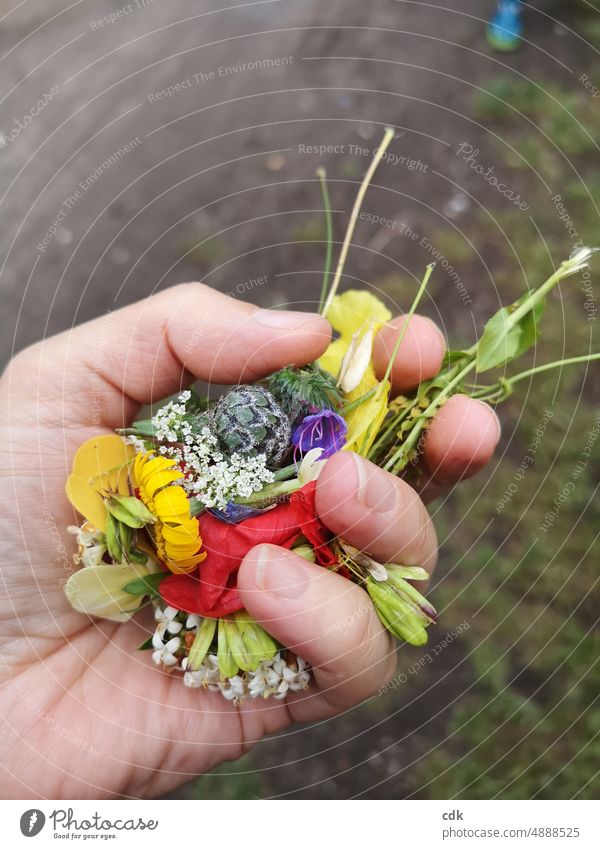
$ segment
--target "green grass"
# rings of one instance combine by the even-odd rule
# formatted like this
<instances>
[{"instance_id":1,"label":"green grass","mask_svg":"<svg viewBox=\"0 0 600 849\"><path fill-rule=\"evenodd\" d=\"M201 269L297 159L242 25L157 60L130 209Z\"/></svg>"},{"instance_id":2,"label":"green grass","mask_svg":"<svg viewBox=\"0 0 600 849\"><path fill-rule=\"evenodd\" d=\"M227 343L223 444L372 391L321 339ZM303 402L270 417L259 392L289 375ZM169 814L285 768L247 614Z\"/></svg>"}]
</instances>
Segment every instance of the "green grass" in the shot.
<instances>
[{"instance_id":1,"label":"green grass","mask_svg":"<svg viewBox=\"0 0 600 849\"><path fill-rule=\"evenodd\" d=\"M580 398L584 369L577 368L558 377L548 372L514 394L501 410L507 449L492 473L456 489L437 521L445 563L457 564L441 582L434 599L449 622L469 621L472 627L463 635L472 683L455 707L443 743L421 759L412 779L415 793L432 798L596 798L600 753L600 637L597 630L600 595L598 587L597 552L600 506L595 489L599 474L600 435L595 450L546 534L541 530L554 499L572 479L591 431L598 427L591 380ZM600 187L588 138L547 95L529 85L498 80L490 86L495 96L478 97L474 103L478 118L552 177L553 190L562 194L584 243L599 244L598 210ZM513 177L528 200L544 242L527 216L501 208L474 221L471 234L484 254L493 256L494 280L507 304L525 283L519 264L539 282L574 246L541 183L525 169ZM536 363L562 356L563 343L569 354L587 351L592 324L586 320L579 279L564 282L547 307L535 355ZM597 139L600 135L600 111L584 91L562 91L546 86ZM502 98L533 119L566 153L581 175L581 180L549 144L533 137L520 118L496 98ZM522 481L514 480L546 408L555 411ZM515 482L518 488L500 511L495 505ZM503 229L517 256L512 255L498 229ZM506 163L520 169L523 163L507 155ZM598 261L592 278L598 293ZM464 279L468 279L468 262L460 266ZM455 256L460 257L464 245L457 245ZM480 532L484 539L471 549Z\"/></svg>"},{"instance_id":2,"label":"green grass","mask_svg":"<svg viewBox=\"0 0 600 849\"><path fill-rule=\"evenodd\" d=\"M252 771L252 762L250 754L237 761L223 764L211 772L201 776L179 789L171 798L186 799L201 799L205 800L224 799L240 800L247 799L256 799L262 797L260 780L257 773Z\"/></svg>"},{"instance_id":3,"label":"green grass","mask_svg":"<svg viewBox=\"0 0 600 849\"><path fill-rule=\"evenodd\" d=\"M223 242L216 238L210 238L206 240L190 240L182 245L182 252L186 254L189 261L195 264L203 271L209 270L214 265L222 258L225 252L225 247Z\"/></svg>"}]
</instances>

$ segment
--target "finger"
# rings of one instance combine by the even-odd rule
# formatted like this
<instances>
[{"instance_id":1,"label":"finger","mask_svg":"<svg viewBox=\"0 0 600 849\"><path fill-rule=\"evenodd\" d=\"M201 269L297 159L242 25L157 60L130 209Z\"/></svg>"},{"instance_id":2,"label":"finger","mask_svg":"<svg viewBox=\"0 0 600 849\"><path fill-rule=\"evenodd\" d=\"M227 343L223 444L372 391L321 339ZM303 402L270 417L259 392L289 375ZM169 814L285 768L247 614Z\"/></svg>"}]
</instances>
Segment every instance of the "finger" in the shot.
<instances>
[{"instance_id":1,"label":"finger","mask_svg":"<svg viewBox=\"0 0 600 849\"><path fill-rule=\"evenodd\" d=\"M68 397L79 413L89 419L93 408L106 426L120 424L128 408L162 398L175 392L193 377L221 383L251 382L285 365L313 361L324 351L330 340L330 325L316 314L263 309L223 295L201 284L193 283L175 287L41 343L22 354L20 364L38 372L48 395L53 384L57 389L57 397ZM73 409L68 415L73 421Z\"/></svg>"},{"instance_id":2,"label":"finger","mask_svg":"<svg viewBox=\"0 0 600 849\"><path fill-rule=\"evenodd\" d=\"M437 539L433 525L423 504L415 490L406 483L352 452L342 451L328 459L317 482L316 507L321 520L336 534L380 562L422 566L431 572L437 559Z\"/></svg>"},{"instance_id":3,"label":"finger","mask_svg":"<svg viewBox=\"0 0 600 849\"><path fill-rule=\"evenodd\" d=\"M433 378L440 370L446 347L442 333L435 323L424 316L414 315L409 322L392 367L391 376L393 393L398 394L413 388L421 382ZM408 319L404 316L399 316L380 329L375 338L373 348L373 360L377 376L382 379L400 334L406 325Z\"/></svg>"},{"instance_id":4,"label":"finger","mask_svg":"<svg viewBox=\"0 0 600 849\"><path fill-rule=\"evenodd\" d=\"M435 494L436 488L446 487L473 475L484 467L491 458L501 435L500 421L494 411L486 404L463 395L455 395L446 402L434 418L427 430L423 453L423 459L429 475L427 490L430 497Z\"/></svg>"},{"instance_id":5,"label":"finger","mask_svg":"<svg viewBox=\"0 0 600 849\"><path fill-rule=\"evenodd\" d=\"M372 695L392 677L395 665L394 643L379 621L367 593L351 581L320 566L310 563L288 551L272 545L259 545L246 556L238 574L238 589L245 607L276 639L312 665L318 693L299 693L287 698L295 720L315 719L349 707Z\"/></svg>"}]
</instances>

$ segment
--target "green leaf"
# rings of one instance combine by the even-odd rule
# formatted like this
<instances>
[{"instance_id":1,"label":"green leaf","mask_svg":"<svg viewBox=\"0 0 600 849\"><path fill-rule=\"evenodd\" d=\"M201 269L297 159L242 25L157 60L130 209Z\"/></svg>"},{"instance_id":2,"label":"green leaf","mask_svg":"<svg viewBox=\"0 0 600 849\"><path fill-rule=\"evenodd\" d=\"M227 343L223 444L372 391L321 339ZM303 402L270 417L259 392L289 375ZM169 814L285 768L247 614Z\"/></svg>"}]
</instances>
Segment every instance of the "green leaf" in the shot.
<instances>
[{"instance_id":1,"label":"green leaf","mask_svg":"<svg viewBox=\"0 0 600 849\"><path fill-rule=\"evenodd\" d=\"M123 586L123 590L128 593L137 596L146 595L159 596L158 588L161 582L169 574L165 572L156 572L130 582Z\"/></svg>"},{"instance_id":2,"label":"green leaf","mask_svg":"<svg viewBox=\"0 0 600 849\"><path fill-rule=\"evenodd\" d=\"M144 565L148 562L148 557L147 553L138 549L131 545L127 553L128 560L133 563Z\"/></svg>"},{"instance_id":3,"label":"green leaf","mask_svg":"<svg viewBox=\"0 0 600 849\"><path fill-rule=\"evenodd\" d=\"M196 517L200 515L205 509L204 505L201 501L196 498L191 498L189 501L190 509L190 513L191 517Z\"/></svg>"},{"instance_id":4,"label":"green leaf","mask_svg":"<svg viewBox=\"0 0 600 849\"><path fill-rule=\"evenodd\" d=\"M147 650L153 648L152 637L149 637L141 644L137 647L137 650L141 651L142 650Z\"/></svg>"},{"instance_id":5,"label":"green leaf","mask_svg":"<svg viewBox=\"0 0 600 849\"><path fill-rule=\"evenodd\" d=\"M449 367L453 365L458 361L464 359L469 356L468 351L458 350L448 350L444 356L442 367Z\"/></svg>"},{"instance_id":6,"label":"green leaf","mask_svg":"<svg viewBox=\"0 0 600 849\"><path fill-rule=\"evenodd\" d=\"M511 315L529 294L527 293L510 307L501 308L487 323L477 346L477 360L476 371L480 373L495 367L499 367L519 357L535 343L538 337L537 326L544 308L544 300L539 301L534 308L525 314L517 324L511 326L510 319Z\"/></svg>"},{"instance_id":7,"label":"green leaf","mask_svg":"<svg viewBox=\"0 0 600 849\"><path fill-rule=\"evenodd\" d=\"M153 438L155 433L155 429L151 418L148 420L142 420L133 422L131 426L127 428L122 428L118 430L119 433L127 435L134 435L140 437Z\"/></svg>"}]
</instances>

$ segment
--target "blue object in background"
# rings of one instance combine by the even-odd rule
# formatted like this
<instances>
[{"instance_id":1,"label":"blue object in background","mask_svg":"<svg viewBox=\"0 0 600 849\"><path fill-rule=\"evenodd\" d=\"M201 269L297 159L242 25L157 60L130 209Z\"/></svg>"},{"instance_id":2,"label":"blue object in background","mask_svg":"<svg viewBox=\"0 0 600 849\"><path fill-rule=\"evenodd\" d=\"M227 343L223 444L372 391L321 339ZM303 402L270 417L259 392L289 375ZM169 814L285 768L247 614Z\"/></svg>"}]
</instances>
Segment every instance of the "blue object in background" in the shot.
<instances>
[{"instance_id":1,"label":"blue object in background","mask_svg":"<svg viewBox=\"0 0 600 849\"><path fill-rule=\"evenodd\" d=\"M487 42L496 50L503 51L514 51L520 46L523 28L522 17L522 6L520 0L500 0L493 16L486 29Z\"/></svg>"}]
</instances>

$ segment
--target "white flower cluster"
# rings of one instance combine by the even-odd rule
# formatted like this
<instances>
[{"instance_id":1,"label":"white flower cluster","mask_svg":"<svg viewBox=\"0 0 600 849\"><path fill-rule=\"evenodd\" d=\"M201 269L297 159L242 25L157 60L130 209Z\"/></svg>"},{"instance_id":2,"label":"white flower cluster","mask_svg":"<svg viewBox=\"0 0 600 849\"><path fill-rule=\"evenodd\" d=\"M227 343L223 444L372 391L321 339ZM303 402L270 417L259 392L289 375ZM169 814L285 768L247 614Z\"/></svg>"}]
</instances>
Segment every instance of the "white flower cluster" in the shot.
<instances>
[{"instance_id":1,"label":"white flower cluster","mask_svg":"<svg viewBox=\"0 0 600 849\"><path fill-rule=\"evenodd\" d=\"M177 401L172 401L160 408L152 420L155 431L155 438L160 441L174 442L178 442L182 440L182 436L191 432L190 423L183 420L186 415L186 405L191 397L191 392L187 390L179 395Z\"/></svg>"},{"instance_id":2,"label":"white flower cluster","mask_svg":"<svg viewBox=\"0 0 600 849\"><path fill-rule=\"evenodd\" d=\"M306 689L310 681L310 671L305 661L299 656L289 663L278 652L273 658L263 661L254 672L246 672L227 678L222 677L218 667L217 655L211 652L207 655L199 670L193 671L187 669L188 656L178 657L186 643L185 636L187 632L195 633L201 622L201 617L192 614L188 615L170 606L162 608L158 605L155 610L155 618L158 624L152 638L153 662L169 671L184 671L183 682L189 688L203 688L215 692L220 691L225 698L240 704L246 697L283 699L289 693Z\"/></svg>"},{"instance_id":3,"label":"white flower cluster","mask_svg":"<svg viewBox=\"0 0 600 849\"><path fill-rule=\"evenodd\" d=\"M279 652L273 658L261 662L258 668L253 672L247 672L223 680L220 675L216 654L209 654L198 671L184 671L184 684L191 688L203 688L213 691L220 691L225 698L240 704L246 697L255 698L259 697L281 699L285 698L289 692L297 692L307 688L310 681L310 672L305 661L297 656L290 666ZM185 670L187 658L185 657L181 667Z\"/></svg>"},{"instance_id":4,"label":"white flower cluster","mask_svg":"<svg viewBox=\"0 0 600 849\"><path fill-rule=\"evenodd\" d=\"M197 434L193 434L191 423L184 418L186 411L185 405L190 396L188 391L179 396L178 403L172 401L159 410L153 420L156 440L177 443L176 445L164 445L159 448L159 453L172 458L184 468L185 480L181 483L190 496L194 496L207 508L224 509L228 503L238 498L245 498L262 489L264 485L274 481L274 474L267 468L265 455L245 456L235 453L230 457L225 457L221 451L217 438L206 425Z\"/></svg>"}]
</instances>

